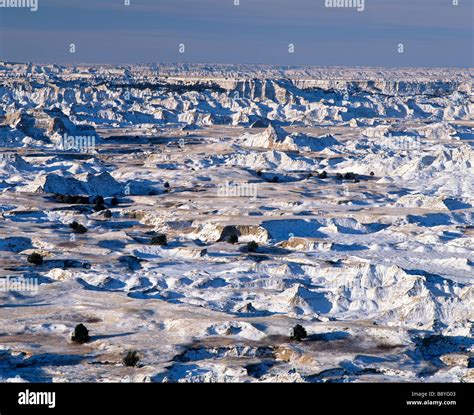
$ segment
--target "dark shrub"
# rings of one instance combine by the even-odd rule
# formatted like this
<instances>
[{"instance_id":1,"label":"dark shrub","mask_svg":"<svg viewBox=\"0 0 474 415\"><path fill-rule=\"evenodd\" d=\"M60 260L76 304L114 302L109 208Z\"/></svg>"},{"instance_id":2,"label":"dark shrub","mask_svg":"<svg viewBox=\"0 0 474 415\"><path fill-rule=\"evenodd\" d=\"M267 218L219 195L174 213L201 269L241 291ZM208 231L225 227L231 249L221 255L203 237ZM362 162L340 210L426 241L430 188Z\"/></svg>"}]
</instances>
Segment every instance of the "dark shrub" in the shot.
<instances>
[{"instance_id":1,"label":"dark shrub","mask_svg":"<svg viewBox=\"0 0 474 415\"><path fill-rule=\"evenodd\" d=\"M60 201L64 203L69 203L73 204L75 199L74 196L68 195L57 195L56 197L58 201Z\"/></svg>"},{"instance_id":2,"label":"dark shrub","mask_svg":"<svg viewBox=\"0 0 474 415\"><path fill-rule=\"evenodd\" d=\"M68 226L76 233L81 234L87 233L87 228L80 224L79 224L75 221Z\"/></svg>"},{"instance_id":3,"label":"dark shrub","mask_svg":"<svg viewBox=\"0 0 474 415\"><path fill-rule=\"evenodd\" d=\"M106 210L105 203L104 205L103 199L102 197L98 197L94 206L94 210L95 212L99 212L105 210Z\"/></svg>"},{"instance_id":4,"label":"dark shrub","mask_svg":"<svg viewBox=\"0 0 474 415\"><path fill-rule=\"evenodd\" d=\"M255 241L252 241L247 244L247 248L248 252L256 252L258 250L259 246Z\"/></svg>"},{"instance_id":5,"label":"dark shrub","mask_svg":"<svg viewBox=\"0 0 474 415\"><path fill-rule=\"evenodd\" d=\"M122 361L124 366L129 367L136 367L140 359L140 358L137 351L128 351Z\"/></svg>"},{"instance_id":6,"label":"dark shrub","mask_svg":"<svg viewBox=\"0 0 474 415\"><path fill-rule=\"evenodd\" d=\"M66 195L56 194L52 197L56 200L63 203L72 204L89 204L89 197L84 196Z\"/></svg>"},{"instance_id":7,"label":"dark shrub","mask_svg":"<svg viewBox=\"0 0 474 415\"><path fill-rule=\"evenodd\" d=\"M80 344L84 344L90 340L89 331L83 324L78 324L75 328L71 336L71 340L76 343Z\"/></svg>"},{"instance_id":8,"label":"dark shrub","mask_svg":"<svg viewBox=\"0 0 474 415\"><path fill-rule=\"evenodd\" d=\"M235 244L238 243L238 239L239 240L237 235L233 234L228 237L227 242L231 244Z\"/></svg>"},{"instance_id":9,"label":"dark shrub","mask_svg":"<svg viewBox=\"0 0 474 415\"><path fill-rule=\"evenodd\" d=\"M94 205L94 210L95 212L99 212L105 210L106 210L106 209L105 205L101 204L98 204Z\"/></svg>"},{"instance_id":10,"label":"dark shrub","mask_svg":"<svg viewBox=\"0 0 474 415\"><path fill-rule=\"evenodd\" d=\"M159 234L157 235L152 237L150 244L152 245L167 246L167 238L165 234Z\"/></svg>"},{"instance_id":11,"label":"dark shrub","mask_svg":"<svg viewBox=\"0 0 474 415\"><path fill-rule=\"evenodd\" d=\"M291 339L296 341L300 341L307 337L307 333L303 326L302 326L298 324L292 328L290 332L290 337Z\"/></svg>"},{"instance_id":12,"label":"dark shrub","mask_svg":"<svg viewBox=\"0 0 474 415\"><path fill-rule=\"evenodd\" d=\"M27 260L28 262L33 264L36 265L42 265L43 263L43 258L40 254L36 253L31 253L33 254L28 255Z\"/></svg>"}]
</instances>

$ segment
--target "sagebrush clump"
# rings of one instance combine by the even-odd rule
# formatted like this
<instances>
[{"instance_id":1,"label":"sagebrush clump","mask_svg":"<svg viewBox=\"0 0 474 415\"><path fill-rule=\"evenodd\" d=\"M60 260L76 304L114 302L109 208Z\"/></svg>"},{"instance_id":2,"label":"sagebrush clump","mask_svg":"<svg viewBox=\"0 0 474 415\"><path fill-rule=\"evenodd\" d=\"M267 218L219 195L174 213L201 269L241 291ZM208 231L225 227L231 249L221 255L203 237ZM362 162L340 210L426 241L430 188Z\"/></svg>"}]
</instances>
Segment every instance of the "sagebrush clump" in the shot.
<instances>
[{"instance_id":1,"label":"sagebrush clump","mask_svg":"<svg viewBox=\"0 0 474 415\"><path fill-rule=\"evenodd\" d=\"M81 234L87 233L87 228L84 226L75 221L68 226L76 233Z\"/></svg>"},{"instance_id":2,"label":"sagebrush clump","mask_svg":"<svg viewBox=\"0 0 474 415\"><path fill-rule=\"evenodd\" d=\"M104 198L101 196L97 196L95 200L94 210L95 212L99 212L102 211L106 209L105 204Z\"/></svg>"},{"instance_id":3,"label":"sagebrush clump","mask_svg":"<svg viewBox=\"0 0 474 415\"><path fill-rule=\"evenodd\" d=\"M38 253L33 253L29 255L28 254L27 260L28 262L33 264L36 265L42 265L43 263L43 256Z\"/></svg>"},{"instance_id":4,"label":"sagebrush clump","mask_svg":"<svg viewBox=\"0 0 474 415\"><path fill-rule=\"evenodd\" d=\"M79 344L83 344L89 341L90 340L89 331L83 324L78 324L75 328L71 336L71 340L75 343Z\"/></svg>"},{"instance_id":5,"label":"sagebrush clump","mask_svg":"<svg viewBox=\"0 0 474 415\"><path fill-rule=\"evenodd\" d=\"M140 359L139 355L137 351L133 350L134 351L128 351L122 361L124 366L129 367L136 367Z\"/></svg>"},{"instance_id":6,"label":"sagebrush clump","mask_svg":"<svg viewBox=\"0 0 474 415\"><path fill-rule=\"evenodd\" d=\"M152 244L150 245L167 246L167 236L164 234L159 234L154 236L153 236L150 243Z\"/></svg>"},{"instance_id":7,"label":"sagebrush clump","mask_svg":"<svg viewBox=\"0 0 474 415\"><path fill-rule=\"evenodd\" d=\"M290 338L295 341L301 341L307 337L307 333L304 327L298 324L292 328L290 332Z\"/></svg>"}]
</instances>

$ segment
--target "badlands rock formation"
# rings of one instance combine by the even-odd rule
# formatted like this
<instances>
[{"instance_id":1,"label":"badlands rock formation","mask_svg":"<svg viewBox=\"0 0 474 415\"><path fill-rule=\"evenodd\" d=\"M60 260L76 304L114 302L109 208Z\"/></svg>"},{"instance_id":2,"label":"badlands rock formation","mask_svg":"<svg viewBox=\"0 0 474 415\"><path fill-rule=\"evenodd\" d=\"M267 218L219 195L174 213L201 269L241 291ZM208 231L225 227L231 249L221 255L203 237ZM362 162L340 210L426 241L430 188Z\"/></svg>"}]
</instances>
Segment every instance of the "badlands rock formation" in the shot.
<instances>
[{"instance_id":1,"label":"badlands rock formation","mask_svg":"<svg viewBox=\"0 0 474 415\"><path fill-rule=\"evenodd\" d=\"M1 330L0 335L0 376L2 381L143 381L166 382L219 381L279 382L372 381L473 382L474 260L474 153L472 71L440 69L416 70L285 68L217 65L174 65L123 67L69 67L0 63L0 283ZM70 331L81 322L91 330L91 341L81 346L70 344ZM127 369L120 364L123 354L133 349L141 354L140 367ZM302 343L289 340L290 328L301 323L310 335ZM11 286L12 282L32 283L35 291ZM34 252L44 260L36 265L27 259Z\"/></svg>"}]
</instances>

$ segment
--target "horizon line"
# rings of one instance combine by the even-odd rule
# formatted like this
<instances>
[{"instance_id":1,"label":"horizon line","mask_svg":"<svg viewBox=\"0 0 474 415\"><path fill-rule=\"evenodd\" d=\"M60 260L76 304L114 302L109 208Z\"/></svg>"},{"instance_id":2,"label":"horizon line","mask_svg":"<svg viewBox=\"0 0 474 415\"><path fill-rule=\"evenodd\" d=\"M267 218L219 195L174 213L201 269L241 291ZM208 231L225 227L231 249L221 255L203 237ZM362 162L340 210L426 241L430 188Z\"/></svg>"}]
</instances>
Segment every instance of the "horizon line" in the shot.
<instances>
[{"instance_id":1,"label":"horizon line","mask_svg":"<svg viewBox=\"0 0 474 415\"><path fill-rule=\"evenodd\" d=\"M368 66L356 65L352 66L348 65L295 65L256 63L226 63L207 61L209 62L170 62L164 61L150 62L122 63L79 62L77 63L69 62L65 63L51 62L16 61L0 60L0 64L19 65L31 65L46 66L51 65L56 66L73 67L88 66L92 67L97 66L116 67L164 65L174 66L187 65L200 65L233 66L265 67L279 69L285 68L298 69L306 69L310 68L319 69L360 69L364 70L371 69L396 69L400 70L407 69L424 69L428 70L451 69L459 70L474 71L474 66L400 66L376 65Z\"/></svg>"}]
</instances>

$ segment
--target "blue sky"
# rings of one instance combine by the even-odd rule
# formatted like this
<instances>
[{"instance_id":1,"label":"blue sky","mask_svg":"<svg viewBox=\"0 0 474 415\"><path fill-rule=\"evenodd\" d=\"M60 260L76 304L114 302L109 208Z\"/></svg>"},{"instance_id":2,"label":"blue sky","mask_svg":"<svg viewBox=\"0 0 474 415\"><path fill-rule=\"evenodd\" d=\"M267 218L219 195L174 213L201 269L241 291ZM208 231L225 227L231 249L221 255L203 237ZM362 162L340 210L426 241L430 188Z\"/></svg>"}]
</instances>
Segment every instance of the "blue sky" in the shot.
<instances>
[{"instance_id":1,"label":"blue sky","mask_svg":"<svg viewBox=\"0 0 474 415\"><path fill-rule=\"evenodd\" d=\"M51 63L116 63L183 62L254 63L282 65L350 66L443 66L472 67L474 49L473 18L474 0L459 0L459 6L453 6L453 0L365 0L365 9L362 13L350 8L325 8L325 0L240 0L240 5L234 6L234 0L131 0L131 6L124 6L124 0L38 0L39 10L34 13L26 9L0 8L0 60ZM397 48L398 43L404 43L404 53L399 55ZM76 54L69 53L70 42L76 44ZM178 52L181 42L186 46L184 55ZM289 53L287 46L294 43L294 53Z\"/></svg>"}]
</instances>

